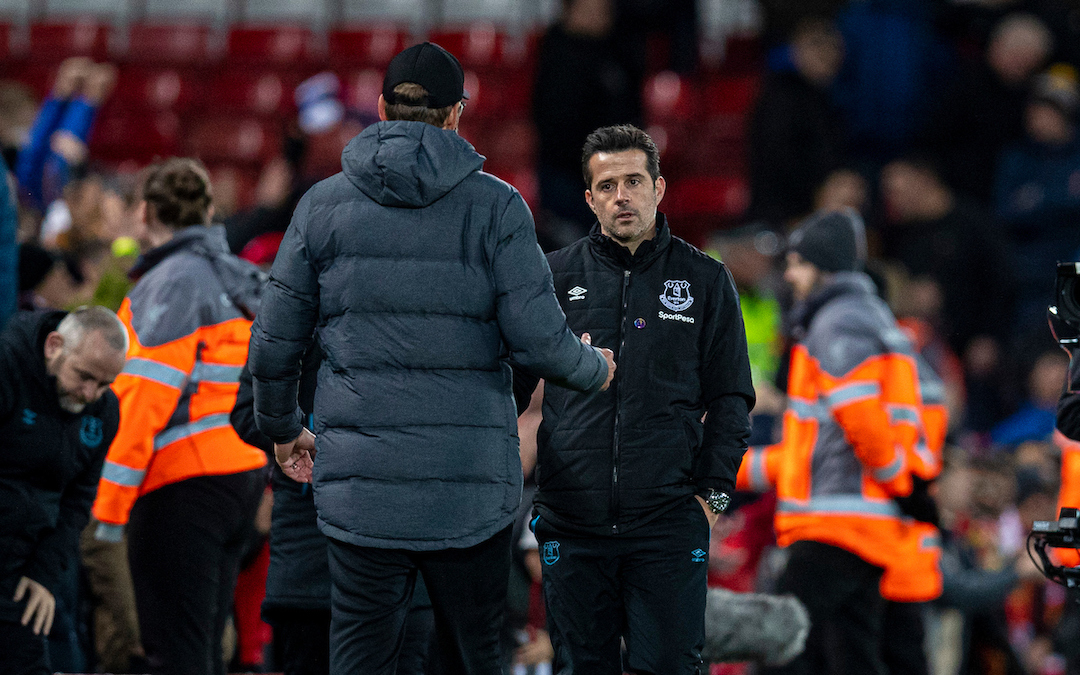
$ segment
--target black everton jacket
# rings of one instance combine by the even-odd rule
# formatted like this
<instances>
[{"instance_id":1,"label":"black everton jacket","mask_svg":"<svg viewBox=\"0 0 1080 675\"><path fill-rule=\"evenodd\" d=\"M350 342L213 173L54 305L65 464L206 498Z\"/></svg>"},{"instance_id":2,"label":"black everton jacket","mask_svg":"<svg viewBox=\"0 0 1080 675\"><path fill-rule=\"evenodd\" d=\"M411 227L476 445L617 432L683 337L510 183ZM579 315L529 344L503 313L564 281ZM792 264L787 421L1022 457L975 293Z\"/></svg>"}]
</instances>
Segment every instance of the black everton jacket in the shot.
<instances>
[{"instance_id":1,"label":"black everton jacket","mask_svg":"<svg viewBox=\"0 0 1080 675\"><path fill-rule=\"evenodd\" d=\"M547 382L545 386L542 423L538 434L537 513L557 526L591 534L616 534L629 531L707 488L731 492L749 434L749 412L755 401L738 295L727 268L686 242L671 235L663 214L657 214L657 236L641 244L635 255L602 234L597 224L589 236L548 256L557 296L575 334L590 333L593 345L613 349L618 370L609 390L585 395Z\"/></svg>"},{"instance_id":2,"label":"black everton jacket","mask_svg":"<svg viewBox=\"0 0 1080 675\"><path fill-rule=\"evenodd\" d=\"M20 576L32 578L55 594L61 573L78 558L77 539L88 520L106 453L119 425L119 402L111 390L77 415L60 408L56 378L47 373L44 358L44 340L66 314L62 312L28 312L16 314L0 336L0 438L4 438L4 461L0 463L0 622L20 619L26 600L17 605L11 599Z\"/></svg>"}]
</instances>

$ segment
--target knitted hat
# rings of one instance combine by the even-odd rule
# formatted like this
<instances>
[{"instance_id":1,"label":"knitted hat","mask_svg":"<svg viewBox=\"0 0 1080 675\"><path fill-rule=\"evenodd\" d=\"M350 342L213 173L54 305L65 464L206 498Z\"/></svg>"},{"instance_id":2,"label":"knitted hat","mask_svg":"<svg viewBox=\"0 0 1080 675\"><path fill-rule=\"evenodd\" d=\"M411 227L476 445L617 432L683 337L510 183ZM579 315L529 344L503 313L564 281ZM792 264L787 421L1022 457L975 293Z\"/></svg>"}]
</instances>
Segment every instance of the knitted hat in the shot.
<instances>
[{"instance_id":1,"label":"knitted hat","mask_svg":"<svg viewBox=\"0 0 1080 675\"><path fill-rule=\"evenodd\" d=\"M861 270L867 256L865 229L861 218L852 208L838 211L823 211L813 214L802 221L788 239L788 251L795 251L804 259L825 272L852 271Z\"/></svg>"}]
</instances>

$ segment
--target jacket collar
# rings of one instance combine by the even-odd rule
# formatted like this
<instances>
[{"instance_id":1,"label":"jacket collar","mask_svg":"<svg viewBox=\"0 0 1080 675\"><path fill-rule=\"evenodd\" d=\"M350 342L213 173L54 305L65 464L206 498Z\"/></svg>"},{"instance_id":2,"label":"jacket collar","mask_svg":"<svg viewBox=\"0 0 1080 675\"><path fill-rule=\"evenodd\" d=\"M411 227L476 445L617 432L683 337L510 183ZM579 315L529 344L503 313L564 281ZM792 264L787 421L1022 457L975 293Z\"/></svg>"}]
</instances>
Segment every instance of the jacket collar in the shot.
<instances>
[{"instance_id":1,"label":"jacket collar","mask_svg":"<svg viewBox=\"0 0 1080 675\"><path fill-rule=\"evenodd\" d=\"M171 240L142 254L129 272L129 278L137 280L160 262L178 251L188 249L204 255L217 251L227 251L228 247L225 238L224 226L215 225L210 227L192 226L179 230Z\"/></svg>"},{"instance_id":2,"label":"jacket collar","mask_svg":"<svg viewBox=\"0 0 1080 675\"><path fill-rule=\"evenodd\" d=\"M600 257L620 267L628 269L646 266L652 262L670 245L671 235L664 214L658 211L656 215L656 233L653 238L642 242L639 246L635 254L631 254L629 249L619 244L603 233L598 222L594 224L589 236L589 244L593 251Z\"/></svg>"},{"instance_id":3,"label":"jacket collar","mask_svg":"<svg viewBox=\"0 0 1080 675\"><path fill-rule=\"evenodd\" d=\"M836 298L847 295L874 295L876 287L870 277L862 272L836 272L829 275L823 285L811 292L808 298L794 307L792 323L795 339L802 339L805 335L814 316L826 305Z\"/></svg>"}]
</instances>

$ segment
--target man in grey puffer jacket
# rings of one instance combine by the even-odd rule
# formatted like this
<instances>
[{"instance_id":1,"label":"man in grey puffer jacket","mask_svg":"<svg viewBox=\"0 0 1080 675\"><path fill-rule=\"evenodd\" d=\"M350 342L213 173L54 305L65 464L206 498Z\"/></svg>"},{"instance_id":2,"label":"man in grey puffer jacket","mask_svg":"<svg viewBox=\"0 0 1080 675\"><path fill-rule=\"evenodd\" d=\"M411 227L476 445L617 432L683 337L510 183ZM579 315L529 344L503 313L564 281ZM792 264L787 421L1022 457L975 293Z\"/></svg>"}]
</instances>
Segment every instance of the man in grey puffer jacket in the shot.
<instances>
[{"instance_id":1,"label":"man in grey puffer jacket","mask_svg":"<svg viewBox=\"0 0 1080 675\"><path fill-rule=\"evenodd\" d=\"M499 673L498 635L510 562L510 532L522 485L510 360L558 385L588 392L606 388L615 371L611 350L591 348L571 332L554 294L550 270L538 247L529 209L515 188L480 170L484 159L455 132L464 105L463 72L456 58L436 45L425 43L404 50L389 65L378 106L381 120L352 140L341 157L344 171L314 186L300 201L271 272L271 282L252 330L249 363L253 377L257 425L274 442L278 461L291 478L313 482L319 527L329 539L332 586L331 673L392 673L417 572L422 572L435 612L440 664L450 673ZM301 357L315 336L324 354L314 399L314 437L304 429L296 403Z\"/></svg>"}]
</instances>

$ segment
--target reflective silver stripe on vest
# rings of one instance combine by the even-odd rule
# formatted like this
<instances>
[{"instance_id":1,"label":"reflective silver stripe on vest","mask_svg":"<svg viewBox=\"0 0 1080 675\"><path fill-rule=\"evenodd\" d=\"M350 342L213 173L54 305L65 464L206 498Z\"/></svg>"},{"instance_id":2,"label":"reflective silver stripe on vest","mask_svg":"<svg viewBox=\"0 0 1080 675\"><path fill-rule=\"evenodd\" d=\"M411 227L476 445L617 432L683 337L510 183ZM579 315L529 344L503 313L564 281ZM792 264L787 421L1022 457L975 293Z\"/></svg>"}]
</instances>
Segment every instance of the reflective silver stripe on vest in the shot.
<instances>
[{"instance_id":1,"label":"reflective silver stripe on vest","mask_svg":"<svg viewBox=\"0 0 1080 675\"><path fill-rule=\"evenodd\" d=\"M845 405L856 401L880 396L881 391L879 382L874 381L862 381L848 384L838 387L828 394L827 399L829 407L834 410Z\"/></svg>"},{"instance_id":2,"label":"reflective silver stripe on vest","mask_svg":"<svg viewBox=\"0 0 1080 675\"><path fill-rule=\"evenodd\" d=\"M762 448L750 449L751 456L750 459L750 475L751 489L756 492L763 492L768 490L771 486L768 480L766 466L765 452Z\"/></svg>"},{"instance_id":3,"label":"reflective silver stripe on vest","mask_svg":"<svg viewBox=\"0 0 1080 675\"><path fill-rule=\"evenodd\" d=\"M175 389L181 389L187 377L186 373L181 370L154 360L136 357L127 360L122 372L128 375L139 377L165 385Z\"/></svg>"},{"instance_id":4,"label":"reflective silver stripe on vest","mask_svg":"<svg viewBox=\"0 0 1080 675\"><path fill-rule=\"evenodd\" d=\"M164 431L154 438L154 450L156 451L179 440L210 430L230 426L229 413L217 413L186 424L173 427Z\"/></svg>"},{"instance_id":5,"label":"reflective silver stripe on vest","mask_svg":"<svg viewBox=\"0 0 1080 675\"><path fill-rule=\"evenodd\" d=\"M888 482L899 476L905 467L903 450L898 446L895 451L897 455L896 459L888 465L872 470L872 474L875 479L880 482Z\"/></svg>"},{"instance_id":6,"label":"reflective silver stripe on vest","mask_svg":"<svg viewBox=\"0 0 1080 675\"><path fill-rule=\"evenodd\" d=\"M938 461L934 454L925 443L920 441L915 445L915 452L926 465L932 467L937 467Z\"/></svg>"},{"instance_id":7,"label":"reflective silver stripe on vest","mask_svg":"<svg viewBox=\"0 0 1080 675\"><path fill-rule=\"evenodd\" d=\"M920 419L917 409L913 406L901 404L889 404L887 407L891 424L896 424L900 422L908 422L915 425L919 425Z\"/></svg>"},{"instance_id":8,"label":"reflective silver stripe on vest","mask_svg":"<svg viewBox=\"0 0 1080 675\"><path fill-rule=\"evenodd\" d=\"M787 402L788 408L796 417L805 420L818 420L822 419L821 408L817 403L812 403L805 399L789 397Z\"/></svg>"},{"instance_id":9,"label":"reflective silver stripe on vest","mask_svg":"<svg viewBox=\"0 0 1080 675\"><path fill-rule=\"evenodd\" d=\"M197 362L194 367L192 374L192 380L196 382L207 382L227 384L233 384L239 382L242 366L223 365Z\"/></svg>"},{"instance_id":10,"label":"reflective silver stripe on vest","mask_svg":"<svg viewBox=\"0 0 1080 675\"><path fill-rule=\"evenodd\" d=\"M939 535L935 533L924 535L920 540L919 545L921 549L933 549L941 547L941 540Z\"/></svg>"},{"instance_id":11,"label":"reflective silver stripe on vest","mask_svg":"<svg viewBox=\"0 0 1080 675\"><path fill-rule=\"evenodd\" d=\"M114 462L110 460L106 460L100 478L124 487L137 487L141 485L146 472L145 470L134 469Z\"/></svg>"},{"instance_id":12,"label":"reflective silver stripe on vest","mask_svg":"<svg viewBox=\"0 0 1080 675\"><path fill-rule=\"evenodd\" d=\"M888 517L899 517L901 512L898 506L891 500L869 500L859 495L827 495L810 498L804 501L786 499L778 501L777 512L789 514L841 515L864 515Z\"/></svg>"},{"instance_id":13,"label":"reflective silver stripe on vest","mask_svg":"<svg viewBox=\"0 0 1080 675\"><path fill-rule=\"evenodd\" d=\"M931 404L944 403L946 394L943 384L940 380L935 379L920 382L920 391L922 399L924 403Z\"/></svg>"}]
</instances>

